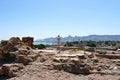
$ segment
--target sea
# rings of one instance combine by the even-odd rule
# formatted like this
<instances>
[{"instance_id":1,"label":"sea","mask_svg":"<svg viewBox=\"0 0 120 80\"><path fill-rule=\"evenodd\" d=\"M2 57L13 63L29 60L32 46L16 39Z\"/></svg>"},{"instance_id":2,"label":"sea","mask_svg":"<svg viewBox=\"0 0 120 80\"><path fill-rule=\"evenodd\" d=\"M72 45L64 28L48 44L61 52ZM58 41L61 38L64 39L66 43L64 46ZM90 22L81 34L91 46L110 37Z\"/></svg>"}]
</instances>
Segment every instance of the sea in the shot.
<instances>
[{"instance_id":1,"label":"sea","mask_svg":"<svg viewBox=\"0 0 120 80\"><path fill-rule=\"evenodd\" d=\"M32 43L35 45L41 44L48 45L56 45L56 43L48 42L40 42L36 41Z\"/></svg>"},{"instance_id":2,"label":"sea","mask_svg":"<svg viewBox=\"0 0 120 80\"><path fill-rule=\"evenodd\" d=\"M40 42L34 41L33 44L36 45L40 44L49 45L56 45L58 43L46 42ZM1 43L0 41L0 45L1 47Z\"/></svg>"}]
</instances>

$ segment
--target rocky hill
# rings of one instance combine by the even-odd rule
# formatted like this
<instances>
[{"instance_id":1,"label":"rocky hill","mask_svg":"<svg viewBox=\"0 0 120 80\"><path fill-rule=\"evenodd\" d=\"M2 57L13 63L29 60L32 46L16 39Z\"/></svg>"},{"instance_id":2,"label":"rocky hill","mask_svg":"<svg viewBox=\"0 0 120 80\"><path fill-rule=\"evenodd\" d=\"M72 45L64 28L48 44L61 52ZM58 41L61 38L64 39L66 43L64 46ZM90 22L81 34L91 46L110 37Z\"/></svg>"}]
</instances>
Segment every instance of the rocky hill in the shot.
<instances>
[{"instance_id":1,"label":"rocky hill","mask_svg":"<svg viewBox=\"0 0 120 80\"><path fill-rule=\"evenodd\" d=\"M120 41L120 35L90 35L88 36L71 36L65 37L61 37L61 41L64 42L68 41L72 41L85 40L99 41L109 41L107 40L114 41ZM51 43L55 42L53 43L57 42L57 37L49 37L51 38L46 38L42 40L40 39L36 40L36 42L40 42L38 41L43 42Z\"/></svg>"}]
</instances>

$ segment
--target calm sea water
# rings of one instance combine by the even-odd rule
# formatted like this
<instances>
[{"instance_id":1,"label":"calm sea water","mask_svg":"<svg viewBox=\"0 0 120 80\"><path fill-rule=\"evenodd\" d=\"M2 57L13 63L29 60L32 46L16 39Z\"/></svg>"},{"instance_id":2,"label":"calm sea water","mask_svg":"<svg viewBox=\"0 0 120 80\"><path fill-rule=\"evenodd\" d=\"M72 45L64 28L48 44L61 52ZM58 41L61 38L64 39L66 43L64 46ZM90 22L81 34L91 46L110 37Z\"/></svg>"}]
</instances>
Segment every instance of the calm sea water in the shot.
<instances>
[{"instance_id":1,"label":"calm sea water","mask_svg":"<svg viewBox=\"0 0 120 80\"><path fill-rule=\"evenodd\" d=\"M49 45L55 45L57 43L53 43L43 42L35 42L32 44L36 45L40 44Z\"/></svg>"}]
</instances>

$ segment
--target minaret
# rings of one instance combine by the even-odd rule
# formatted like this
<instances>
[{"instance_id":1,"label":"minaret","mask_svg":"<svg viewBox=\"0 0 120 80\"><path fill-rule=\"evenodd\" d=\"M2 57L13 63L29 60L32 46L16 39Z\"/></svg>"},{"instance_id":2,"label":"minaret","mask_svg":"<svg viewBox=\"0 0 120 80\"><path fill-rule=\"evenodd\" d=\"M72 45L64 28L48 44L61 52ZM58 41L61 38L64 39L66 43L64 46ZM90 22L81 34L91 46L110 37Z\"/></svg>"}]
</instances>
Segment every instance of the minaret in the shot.
<instances>
[{"instance_id":1,"label":"minaret","mask_svg":"<svg viewBox=\"0 0 120 80\"><path fill-rule=\"evenodd\" d=\"M58 41L57 44L57 48L59 51L61 43L60 40L61 40L60 35L58 35L57 40Z\"/></svg>"}]
</instances>

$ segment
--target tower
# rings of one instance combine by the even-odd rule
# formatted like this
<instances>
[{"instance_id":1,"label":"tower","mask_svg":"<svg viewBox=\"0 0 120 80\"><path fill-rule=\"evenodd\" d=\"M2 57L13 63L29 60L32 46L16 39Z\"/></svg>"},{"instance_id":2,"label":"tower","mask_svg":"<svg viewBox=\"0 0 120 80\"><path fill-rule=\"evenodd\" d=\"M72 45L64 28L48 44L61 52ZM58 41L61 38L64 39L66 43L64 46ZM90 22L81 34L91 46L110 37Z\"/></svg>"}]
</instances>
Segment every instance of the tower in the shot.
<instances>
[{"instance_id":1,"label":"tower","mask_svg":"<svg viewBox=\"0 0 120 80\"><path fill-rule=\"evenodd\" d=\"M57 40L57 48L59 51L61 43L60 39L61 41L60 35L58 35Z\"/></svg>"}]
</instances>

